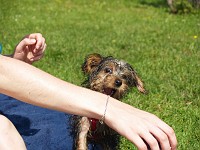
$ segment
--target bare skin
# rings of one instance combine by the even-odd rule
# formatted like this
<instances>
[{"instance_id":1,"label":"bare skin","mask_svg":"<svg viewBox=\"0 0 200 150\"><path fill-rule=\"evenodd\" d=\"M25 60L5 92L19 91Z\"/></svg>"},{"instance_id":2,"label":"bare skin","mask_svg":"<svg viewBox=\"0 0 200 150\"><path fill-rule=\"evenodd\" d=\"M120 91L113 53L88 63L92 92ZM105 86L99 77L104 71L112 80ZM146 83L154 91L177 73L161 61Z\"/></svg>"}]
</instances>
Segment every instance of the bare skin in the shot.
<instances>
[{"instance_id":1,"label":"bare skin","mask_svg":"<svg viewBox=\"0 0 200 150\"><path fill-rule=\"evenodd\" d=\"M44 56L44 52L46 48L45 38L39 33L31 33L33 34L29 34L23 37L21 41L17 44L13 53L13 54L7 56L23 61L29 64L31 64L35 62L36 61L38 61Z\"/></svg>"},{"instance_id":2,"label":"bare skin","mask_svg":"<svg viewBox=\"0 0 200 150\"><path fill-rule=\"evenodd\" d=\"M6 56L10 57L23 61L29 64L31 64L34 62L39 60L43 57L46 46L45 39L40 33L33 33L23 37L21 41L17 44L13 53L13 54ZM6 150L10 150L17 149L22 150L26 149L25 143L24 142L22 138L17 131L12 122L2 115L0 115L0 120L1 124L0 129L0 149Z\"/></svg>"},{"instance_id":3,"label":"bare skin","mask_svg":"<svg viewBox=\"0 0 200 150\"><path fill-rule=\"evenodd\" d=\"M19 134L20 133L16 132L16 129L12 123L5 117L1 115L0 116L0 120L1 124L0 129L1 132L0 137L0 149L5 150L11 150L16 149L16 147L21 149L22 150L26 149L25 145L22 138ZM9 144L9 145L6 144L10 143ZM9 142L4 142L7 141Z\"/></svg>"},{"instance_id":4,"label":"bare skin","mask_svg":"<svg viewBox=\"0 0 200 150\"><path fill-rule=\"evenodd\" d=\"M22 101L28 103L39 106L72 114L80 115L100 119L104 111L107 96L103 94L83 88L61 80L55 77L32 66L25 63L8 57L0 56L0 92L13 97ZM147 146L143 140L143 139L147 142L151 149L156 150L160 150L158 142L163 150L175 150L177 145L176 137L173 129L153 114L143 111L126 104L114 99L110 97L107 109L105 123L112 128L132 142L140 150L147 150ZM17 70L21 70L20 72Z\"/></svg>"},{"instance_id":5,"label":"bare skin","mask_svg":"<svg viewBox=\"0 0 200 150\"><path fill-rule=\"evenodd\" d=\"M39 60L43 57L46 46L44 37L39 33L34 33L26 36L22 39L16 47L13 54L9 55L11 58L0 55L0 93L8 95L27 103L51 109L73 114L100 119L102 116L105 108L105 104L107 97L106 95L81 87L72 84L61 80L53 76L30 65L34 62ZM153 114L143 111L121 102L111 97L109 101L106 114L105 123L132 142L140 150L147 150L147 143L152 150L159 150L159 143L162 150L176 150L177 142L175 134L173 129ZM25 145L21 137L11 122L4 116L0 115L0 120L1 124L0 129L0 149L11 150L15 149L24 150L26 149ZM142 140L146 141L146 143Z\"/></svg>"}]
</instances>

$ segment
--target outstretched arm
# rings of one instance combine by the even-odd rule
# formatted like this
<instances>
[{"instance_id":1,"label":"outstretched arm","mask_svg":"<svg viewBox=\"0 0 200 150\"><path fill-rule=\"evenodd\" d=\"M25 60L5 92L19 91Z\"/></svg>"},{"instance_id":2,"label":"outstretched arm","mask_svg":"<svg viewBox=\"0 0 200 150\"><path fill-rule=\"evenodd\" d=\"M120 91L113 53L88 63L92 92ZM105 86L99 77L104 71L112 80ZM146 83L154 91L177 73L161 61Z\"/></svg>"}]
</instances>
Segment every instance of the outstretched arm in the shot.
<instances>
[{"instance_id":1,"label":"outstretched arm","mask_svg":"<svg viewBox=\"0 0 200 150\"><path fill-rule=\"evenodd\" d=\"M55 77L32 66L17 60L11 58L5 57L0 55L0 92L8 95L27 103L68 113L90 117L100 119L104 112L107 96L103 94L80 87L61 80ZM112 128L136 145L139 150L147 149L147 146L144 141L149 145L151 149L156 150L160 150L159 145L164 150L168 150L170 149L175 150L177 143L175 134L172 128L162 121L156 116L144 111L135 108L129 105L123 103L112 98L110 98L108 103L107 110L105 118L105 123Z\"/></svg>"}]
</instances>

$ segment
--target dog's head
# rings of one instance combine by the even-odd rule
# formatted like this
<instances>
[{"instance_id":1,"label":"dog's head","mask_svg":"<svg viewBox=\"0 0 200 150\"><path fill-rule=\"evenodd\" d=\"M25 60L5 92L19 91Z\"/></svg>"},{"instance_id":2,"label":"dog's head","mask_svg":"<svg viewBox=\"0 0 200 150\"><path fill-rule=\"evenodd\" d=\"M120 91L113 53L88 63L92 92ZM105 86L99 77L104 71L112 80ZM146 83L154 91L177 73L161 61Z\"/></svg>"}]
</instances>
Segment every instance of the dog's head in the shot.
<instances>
[{"instance_id":1,"label":"dog's head","mask_svg":"<svg viewBox=\"0 0 200 150\"><path fill-rule=\"evenodd\" d=\"M109 95L114 98L119 99L123 96L128 89L135 86L140 92L145 93L145 88L144 90L143 84L141 80L138 76L135 71L131 66L131 65L121 60L116 59L110 56L108 57L103 57L99 54L91 54L86 57L84 64L82 65L82 69L84 73L88 75L88 80L85 82L87 87L91 89L92 90L100 92Z\"/></svg>"}]
</instances>

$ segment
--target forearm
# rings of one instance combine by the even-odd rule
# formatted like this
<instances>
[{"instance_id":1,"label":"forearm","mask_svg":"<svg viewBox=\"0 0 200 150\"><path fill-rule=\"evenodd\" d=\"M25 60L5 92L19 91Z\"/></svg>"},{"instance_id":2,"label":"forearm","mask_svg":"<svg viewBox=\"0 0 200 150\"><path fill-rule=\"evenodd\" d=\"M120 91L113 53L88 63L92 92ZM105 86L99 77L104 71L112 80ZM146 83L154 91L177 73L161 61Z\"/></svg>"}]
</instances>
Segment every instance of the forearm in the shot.
<instances>
[{"instance_id":1,"label":"forearm","mask_svg":"<svg viewBox=\"0 0 200 150\"><path fill-rule=\"evenodd\" d=\"M61 80L54 77L49 74L42 71L32 66L17 60L7 57L0 55L0 92L8 95L25 102L35 105L47 108L74 114L100 119L104 112L106 103L107 96L103 94L80 87L74 85ZM151 114L135 108L114 99L110 97L107 109L105 122L112 128L135 144L139 149L147 149L146 142L153 149L159 149L159 145L164 149L170 149L175 150L176 148L177 142L175 134L172 128L155 116Z\"/></svg>"},{"instance_id":2,"label":"forearm","mask_svg":"<svg viewBox=\"0 0 200 150\"><path fill-rule=\"evenodd\" d=\"M56 78L51 75L40 70L32 66L11 58L3 57L5 56L0 56L0 92L18 99L27 103L47 108L65 112L70 113L92 117L100 118L103 113L105 105L106 97L105 95L80 87L74 85L61 80Z\"/></svg>"}]
</instances>

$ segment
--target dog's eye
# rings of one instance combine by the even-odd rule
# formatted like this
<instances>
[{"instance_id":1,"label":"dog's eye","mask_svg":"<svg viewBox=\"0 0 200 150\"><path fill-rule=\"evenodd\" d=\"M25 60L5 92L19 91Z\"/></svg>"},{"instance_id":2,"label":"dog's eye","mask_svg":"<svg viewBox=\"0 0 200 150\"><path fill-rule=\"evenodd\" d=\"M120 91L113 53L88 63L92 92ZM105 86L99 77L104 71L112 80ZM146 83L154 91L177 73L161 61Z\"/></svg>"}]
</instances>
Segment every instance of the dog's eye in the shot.
<instances>
[{"instance_id":1,"label":"dog's eye","mask_svg":"<svg viewBox=\"0 0 200 150\"><path fill-rule=\"evenodd\" d=\"M112 73L112 69L108 68L105 68L105 73Z\"/></svg>"}]
</instances>

